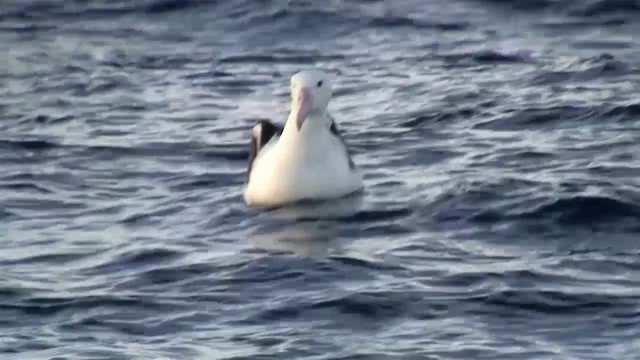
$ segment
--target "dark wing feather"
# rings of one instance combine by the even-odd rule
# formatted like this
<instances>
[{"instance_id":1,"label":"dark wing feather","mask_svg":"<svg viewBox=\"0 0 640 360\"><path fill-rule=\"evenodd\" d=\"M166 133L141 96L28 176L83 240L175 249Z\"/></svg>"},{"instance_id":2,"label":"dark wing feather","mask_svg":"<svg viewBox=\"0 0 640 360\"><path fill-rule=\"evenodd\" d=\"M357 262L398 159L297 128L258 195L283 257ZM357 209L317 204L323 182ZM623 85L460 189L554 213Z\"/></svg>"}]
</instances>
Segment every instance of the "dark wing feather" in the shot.
<instances>
[{"instance_id":1,"label":"dark wing feather","mask_svg":"<svg viewBox=\"0 0 640 360\"><path fill-rule=\"evenodd\" d=\"M346 153L350 168L355 170L355 163L353 162L349 148L346 142L339 132L334 118L329 114L328 115L329 117L332 121L330 129L330 132L339 139L342 143L344 147Z\"/></svg>"},{"instance_id":2,"label":"dark wing feather","mask_svg":"<svg viewBox=\"0 0 640 360\"><path fill-rule=\"evenodd\" d=\"M282 133L283 127L277 125L268 120L261 120L252 128L252 132L250 145L250 149L248 161L248 175L251 172L253 163L257 155L265 144L267 144L273 137Z\"/></svg>"}]
</instances>

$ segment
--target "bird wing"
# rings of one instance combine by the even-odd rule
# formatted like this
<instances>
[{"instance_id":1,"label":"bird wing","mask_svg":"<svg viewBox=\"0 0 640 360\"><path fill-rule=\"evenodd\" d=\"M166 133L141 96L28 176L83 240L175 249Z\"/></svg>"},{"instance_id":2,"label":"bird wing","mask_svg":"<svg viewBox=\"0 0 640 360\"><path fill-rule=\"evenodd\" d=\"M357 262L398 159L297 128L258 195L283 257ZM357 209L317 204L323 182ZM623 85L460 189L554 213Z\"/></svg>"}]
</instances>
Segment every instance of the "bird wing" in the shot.
<instances>
[{"instance_id":1,"label":"bird wing","mask_svg":"<svg viewBox=\"0 0 640 360\"><path fill-rule=\"evenodd\" d=\"M353 169L355 168L355 164L352 159L350 150L345 140L340 133L338 129L337 124L334 117L328 112L326 113L331 122L330 131L332 135L339 139L343 146L349 163L349 167Z\"/></svg>"},{"instance_id":2,"label":"bird wing","mask_svg":"<svg viewBox=\"0 0 640 360\"><path fill-rule=\"evenodd\" d=\"M248 162L248 174L250 174L252 169L253 163L260 152L270 141L278 138L282 133L283 127L275 124L268 120L260 120L252 129L249 155Z\"/></svg>"}]
</instances>

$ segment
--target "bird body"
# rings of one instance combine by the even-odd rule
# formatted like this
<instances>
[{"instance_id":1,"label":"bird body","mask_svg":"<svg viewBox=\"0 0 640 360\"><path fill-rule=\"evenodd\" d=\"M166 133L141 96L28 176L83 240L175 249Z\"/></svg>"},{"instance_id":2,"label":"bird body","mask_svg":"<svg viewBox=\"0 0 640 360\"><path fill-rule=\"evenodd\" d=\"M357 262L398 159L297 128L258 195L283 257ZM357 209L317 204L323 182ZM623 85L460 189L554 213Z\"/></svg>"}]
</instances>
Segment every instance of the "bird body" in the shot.
<instances>
[{"instance_id":1,"label":"bird body","mask_svg":"<svg viewBox=\"0 0 640 360\"><path fill-rule=\"evenodd\" d=\"M360 190L363 186L362 175L353 162L346 144L337 130L337 125L326 109L331 96L331 90L328 77L322 72L316 70L299 72L291 78L292 92L292 108L284 128L267 121L263 121L255 125L252 132L251 151L249 162L249 179L244 195L246 203L252 206L270 207L283 205L304 200L323 200L341 197Z\"/></svg>"}]
</instances>

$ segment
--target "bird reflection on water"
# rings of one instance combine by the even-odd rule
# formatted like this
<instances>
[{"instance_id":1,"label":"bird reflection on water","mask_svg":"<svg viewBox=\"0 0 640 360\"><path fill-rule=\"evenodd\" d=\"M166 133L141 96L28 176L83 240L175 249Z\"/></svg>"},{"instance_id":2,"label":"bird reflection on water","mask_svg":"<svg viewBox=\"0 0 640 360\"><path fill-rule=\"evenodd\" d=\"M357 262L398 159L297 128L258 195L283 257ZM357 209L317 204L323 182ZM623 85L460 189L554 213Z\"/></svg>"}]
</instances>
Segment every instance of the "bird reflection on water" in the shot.
<instances>
[{"instance_id":1,"label":"bird reflection on water","mask_svg":"<svg viewBox=\"0 0 640 360\"><path fill-rule=\"evenodd\" d=\"M270 211L266 214L276 219L288 221L283 228L275 231L272 229L256 234L251 238L255 247L271 251L289 252L299 256L326 256L340 248L340 242L336 239L337 224L342 221L347 221L358 214L363 206L363 196L361 192L340 199L318 202L306 202L280 208Z\"/></svg>"}]
</instances>

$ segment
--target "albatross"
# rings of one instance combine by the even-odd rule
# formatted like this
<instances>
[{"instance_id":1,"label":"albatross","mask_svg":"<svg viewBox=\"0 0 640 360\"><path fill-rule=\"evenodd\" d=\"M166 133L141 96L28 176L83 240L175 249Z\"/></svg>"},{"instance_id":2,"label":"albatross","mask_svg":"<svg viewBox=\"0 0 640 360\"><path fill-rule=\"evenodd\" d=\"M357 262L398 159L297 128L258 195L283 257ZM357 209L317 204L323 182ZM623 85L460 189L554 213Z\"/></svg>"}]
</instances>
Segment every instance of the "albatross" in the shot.
<instances>
[{"instance_id":1,"label":"albatross","mask_svg":"<svg viewBox=\"0 0 640 360\"><path fill-rule=\"evenodd\" d=\"M250 206L265 207L278 207L306 200L316 201L340 198L359 191L363 188L363 179L361 173L353 161L346 143L339 132L335 120L327 110L332 94L331 80L327 74L319 70L305 70L295 74L290 78L291 101L291 110L284 126L280 126L268 120L260 121L252 127L248 168L248 180L244 193L245 202Z\"/></svg>"}]
</instances>

